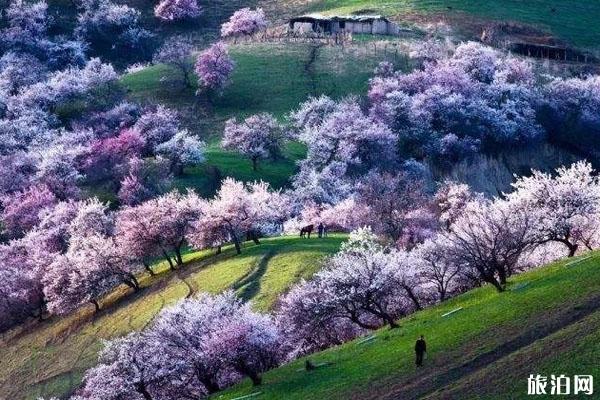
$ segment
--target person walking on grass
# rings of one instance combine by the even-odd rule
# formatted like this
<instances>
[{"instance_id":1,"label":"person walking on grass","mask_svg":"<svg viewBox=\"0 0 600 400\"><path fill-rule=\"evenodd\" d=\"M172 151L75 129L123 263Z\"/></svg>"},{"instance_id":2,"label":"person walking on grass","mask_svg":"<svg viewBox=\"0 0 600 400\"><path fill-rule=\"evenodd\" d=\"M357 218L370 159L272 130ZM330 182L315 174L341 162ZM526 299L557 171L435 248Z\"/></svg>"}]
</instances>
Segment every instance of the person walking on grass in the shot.
<instances>
[{"instance_id":1,"label":"person walking on grass","mask_svg":"<svg viewBox=\"0 0 600 400\"><path fill-rule=\"evenodd\" d=\"M321 238L323 237L324 230L324 226L322 222L320 222L318 226L318 237Z\"/></svg>"},{"instance_id":2,"label":"person walking on grass","mask_svg":"<svg viewBox=\"0 0 600 400\"><path fill-rule=\"evenodd\" d=\"M417 367L421 367L423 363L424 354L426 353L426 343L422 334L418 340L417 340L415 344L416 364Z\"/></svg>"}]
</instances>

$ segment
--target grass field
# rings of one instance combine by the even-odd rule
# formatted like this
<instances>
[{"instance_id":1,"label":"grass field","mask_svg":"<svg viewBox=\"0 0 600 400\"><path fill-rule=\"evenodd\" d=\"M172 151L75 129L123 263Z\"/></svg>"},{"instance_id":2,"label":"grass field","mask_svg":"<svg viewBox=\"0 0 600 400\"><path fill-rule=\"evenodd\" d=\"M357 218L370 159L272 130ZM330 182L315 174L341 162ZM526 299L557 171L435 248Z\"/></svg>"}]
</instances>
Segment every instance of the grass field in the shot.
<instances>
[{"instance_id":1,"label":"grass field","mask_svg":"<svg viewBox=\"0 0 600 400\"><path fill-rule=\"evenodd\" d=\"M280 294L301 278L309 278L319 267L319 259L336 251L344 239L345 235L330 235L328 239L310 240L293 237L282 237L266 239L259 246L247 244L242 255L236 256L232 248L226 248L221 255L215 256L213 251L187 252L184 258L186 265L175 273L170 272L165 263L159 263L154 267L158 274L151 279L147 274L141 278L143 289L139 294L129 294L124 287L102 302L103 311L94 316L92 307L87 307L66 318L52 318L40 325L34 325L24 333L11 339L0 347L0 399L20 400L25 399L35 399L39 396L62 396L69 393L78 386L85 371L96 363L102 340L120 336L146 326L161 308L189 295L204 292L216 293L228 289L234 289L243 300L252 301L255 308L262 311L269 311Z\"/></svg>"},{"instance_id":2,"label":"grass field","mask_svg":"<svg viewBox=\"0 0 600 400\"><path fill-rule=\"evenodd\" d=\"M401 328L393 330L385 328L374 333L374 339L361 343L361 339L309 356L316 363L332 363L310 372L303 371L304 358L264 374L264 386L255 389L245 382L213 398L230 399L260 391L253 399L284 399L288 400L369 398L386 399L489 399L525 398L527 378L531 373L564 374L600 374L598 355L600 351L599 333L600 323L600 297L597 292L597 285L600 280L600 253L595 253L593 257L568 266L562 261L518 276L511 280L509 292L499 294L489 287L477 289L437 306L417 313L400 321ZM413 362L413 345L419 334L424 334L428 342L428 353L425 366L416 371ZM460 308L456 313L443 317L446 313Z\"/></svg>"},{"instance_id":3,"label":"grass field","mask_svg":"<svg viewBox=\"0 0 600 400\"><path fill-rule=\"evenodd\" d=\"M368 82L376 65L381 61L392 56L383 54L375 55L366 53L359 48L346 48L322 47L317 50L315 60L310 64L312 46L305 43L260 43L230 45L230 53L236 66L229 85L221 96L214 96L211 110L197 110L196 117L221 120L232 117L241 117L260 112L270 112L281 118L309 97L324 94L337 98L355 94L363 95L366 91ZM132 99L142 102L157 101L180 109L197 106L196 99L194 95L196 88L185 89L181 84L181 78L177 71L165 65L155 65L134 73L125 75L121 80ZM404 65L406 61L398 57L397 61ZM219 133L210 132L200 132L209 135Z\"/></svg>"},{"instance_id":4,"label":"grass field","mask_svg":"<svg viewBox=\"0 0 600 400\"><path fill-rule=\"evenodd\" d=\"M344 14L363 11L370 13L379 13L389 16L397 16L401 21L403 14L443 14L451 17L464 15L486 19L504 21L512 21L534 25L548 31L574 45L584 48L600 49L600 26L597 22L600 15L600 2L585 0L572 0L568 1L560 0L480 0L476 1L464 0L315 0L305 1L307 10L312 11L325 11L329 13Z\"/></svg>"},{"instance_id":5,"label":"grass field","mask_svg":"<svg viewBox=\"0 0 600 400\"><path fill-rule=\"evenodd\" d=\"M221 149L219 143L215 141L207 146L206 157L206 162L198 166L187 168L184 175L178 178L175 183L176 187L183 191L188 188L193 188L200 194L207 197L213 195L220 185L220 179L229 176L242 181L249 182L261 180L270 183L273 188L282 188L288 186L290 177L296 173L297 168L296 161L305 157L305 146L297 142L291 142L284 151L282 158L275 160L263 160L258 164L258 169L254 171L250 160L237 153Z\"/></svg>"}]
</instances>

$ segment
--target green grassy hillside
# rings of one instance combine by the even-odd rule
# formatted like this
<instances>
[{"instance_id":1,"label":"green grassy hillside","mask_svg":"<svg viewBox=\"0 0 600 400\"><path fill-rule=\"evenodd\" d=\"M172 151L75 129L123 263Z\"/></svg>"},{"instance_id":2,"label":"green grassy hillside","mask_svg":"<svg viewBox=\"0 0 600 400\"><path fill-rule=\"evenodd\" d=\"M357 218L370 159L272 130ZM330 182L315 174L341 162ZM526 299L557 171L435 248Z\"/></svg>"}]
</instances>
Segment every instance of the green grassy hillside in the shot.
<instances>
[{"instance_id":1,"label":"green grassy hillside","mask_svg":"<svg viewBox=\"0 0 600 400\"><path fill-rule=\"evenodd\" d=\"M263 43L231 45L230 51L236 66L231 82L222 95L212 99L212 104L199 104L193 88L184 89L177 71L165 65L156 65L137 72L125 75L121 80L128 92L128 96L139 103L159 102L179 110L186 126L209 143L205 163L197 167L188 169L183 177L176 182L178 188L193 188L203 195L211 195L218 186L222 177L229 176L246 181L262 179L277 187L287 186L290 177L296 172L296 161L306 156L304 146L293 142L278 161L265 160L256 172L252 170L250 161L235 153L222 150L219 145L225 119L235 117L240 118L260 112L269 112L281 119L310 96L325 94L335 98L366 93L368 82L376 65L385 58L396 61L399 67L407 67L407 61L399 54L369 54L364 47L344 49L329 47L323 47L316 50L316 58L310 64L312 47L304 43Z\"/></svg>"},{"instance_id":2,"label":"green grassy hillside","mask_svg":"<svg viewBox=\"0 0 600 400\"><path fill-rule=\"evenodd\" d=\"M420 15L442 15L457 22L463 16L502 21L511 21L534 25L576 46L598 50L600 41L600 27L597 22L600 11L600 2L585 0L572 0L568 1L556 0L481 0L475 1L463 0L316 0L314 1L305 1L307 10L344 14L355 12L379 13L390 16L395 16L401 20L405 17L409 18Z\"/></svg>"},{"instance_id":3,"label":"green grassy hillside","mask_svg":"<svg viewBox=\"0 0 600 400\"><path fill-rule=\"evenodd\" d=\"M61 396L69 393L78 386L85 371L96 363L98 352L101 348L101 340L116 337L145 327L160 309L185 297L201 292L216 293L230 288L234 290L245 300L252 301L256 309L265 311L270 309L280 294L301 278L309 278L319 267L319 261L323 256L334 253L344 239L345 235L331 235L326 239L302 239L295 237L282 237L266 239L259 246L247 244L242 255L237 256L231 248L225 249L221 255L215 256L213 251L190 252L185 255L186 265L175 273L170 272L164 262L154 266L159 275L152 278L146 275L141 278L143 289L139 294L125 296L128 292L124 288L116 292L102 303L103 310L95 316L91 307L87 307L66 318L52 318L39 325L35 325L0 346L0 399L35 399L39 396Z\"/></svg>"},{"instance_id":4,"label":"green grassy hillside","mask_svg":"<svg viewBox=\"0 0 600 400\"><path fill-rule=\"evenodd\" d=\"M490 287L476 289L440 305L417 313L400 321L401 327L395 330L383 329L374 333L375 338L365 342L363 338L309 357L316 363L332 363L310 372L303 371L304 358L265 374L263 387L255 389L245 382L214 398L231 399L260 391L253 399L404 399L426 398L431 399L524 398L527 391L527 378L531 373L560 374L600 374L598 355L600 351L599 333L600 323L600 298L596 289L600 278L600 252L589 258L581 258L578 262L562 261L518 276L511 280L509 291L500 294ZM423 333L428 341L428 353L425 366L417 371L413 363L413 342ZM443 314L459 309L450 315Z\"/></svg>"},{"instance_id":5,"label":"green grassy hillside","mask_svg":"<svg viewBox=\"0 0 600 400\"><path fill-rule=\"evenodd\" d=\"M313 46L308 43L263 43L231 44L229 51L235 63L235 69L230 83L221 96L213 96L209 110L211 114L194 113L197 119L207 119L212 123L211 113L218 120L264 112L272 113L281 118L309 97L324 94L337 98L366 92L368 81L376 65L385 59L397 62L399 68L405 66L406 60L400 54L366 53L363 46L355 48L321 47L317 49L314 60L311 56ZM157 65L123 76L122 81L132 99L142 102L155 101L181 109L197 106L195 94L196 88L184 88L181 84L181 76L176 70L164 65ZM209 135L216 132L210 130L202 133ZM209 128L216 127L210 123Z\"/></svg>"}]
</instances>

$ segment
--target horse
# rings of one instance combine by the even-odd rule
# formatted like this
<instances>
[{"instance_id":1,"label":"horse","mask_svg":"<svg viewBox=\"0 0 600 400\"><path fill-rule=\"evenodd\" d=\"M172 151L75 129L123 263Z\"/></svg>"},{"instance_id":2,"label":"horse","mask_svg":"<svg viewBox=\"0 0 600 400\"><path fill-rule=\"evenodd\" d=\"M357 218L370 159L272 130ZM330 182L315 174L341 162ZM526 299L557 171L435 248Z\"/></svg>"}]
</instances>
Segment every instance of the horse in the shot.
<instances>
[{"instance_id":1,"label":"horse","mask_svg":"<svg viewBox=\"0 0 600 400\"><path fill-rule=\"evenodd\" d=\"M308 225L300 229L300 237L306 237L307 234L309 239L310 239L310 236L314 228L314 225L313 224L309 225Z\"/></svg>"}]
</instances>

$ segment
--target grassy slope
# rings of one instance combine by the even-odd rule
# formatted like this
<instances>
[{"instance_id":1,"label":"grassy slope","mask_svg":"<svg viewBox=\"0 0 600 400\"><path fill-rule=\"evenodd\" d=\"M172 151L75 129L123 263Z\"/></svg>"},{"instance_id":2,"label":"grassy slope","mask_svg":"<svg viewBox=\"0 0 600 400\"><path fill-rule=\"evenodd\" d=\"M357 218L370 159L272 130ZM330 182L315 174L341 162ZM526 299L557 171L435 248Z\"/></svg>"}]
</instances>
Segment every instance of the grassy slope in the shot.
<instances>
[{"instance_id":1,"label":"grassy slope","mask_svg":"<svg viewBox=\"0 0 600 400\"><path fill-rule=\"evenodd\" d=\"M530 374L539 374L548 377L552 374L581 375L592 375L597 376L600 371L598 364L600 357L600 312L596 312L577 323L570 325L565 328L514 353L509 356L449 385L445 390L434 393L427 399L446 399L450 398L471 399L484 398L492 400L502 400L508 398L522 398L527 391L526 377ZM480 384L485 381L485 385Z\"/></svg>"},{"instance_id":2,"label":"grassy slope","mask_svg":"<svg viewBox=\"0 0 600 400\"><path fill-rule=\"evenodd\" d=\"M239 118L261 112L269 112L281 118L310 96L324 94L337 98L353 94L364 94L373 69L385 56L381 54L376 56L362 54L361 49L343 53L341 49L328 47L320 49L314 66L307 71L306 66L310 53L310 48L307 44L297 43L282 44L272 43L268 44L246 44L232 45L230 51L236 65L231 84L220 97L213 99L213 104L209 110L199 106L194 95L195 89L183 89L176 71L164 65L152 66L141 71L124 76L122 81L132 99L142 102L155 101L177 108L184 114L186 125L208 142L207 162L198 167L187 170L185 176L176 183L179 188L191 187L206 195L211 194L215 186L215 167L220 171L221 176L232 176L238 179L249 180L263 179L278 187L285 186L296 170L296 161L304 157L305 149L295 142L288 148L281 160L263 162L258 172L252 171L250 162L237 154L220 149L219 142L224 120L233 117Z\"/></svg>"},{"instance_id":3,"label":"grassy slope","mask_svg":"<svg viewBox=\"0 0 600 400\"><path fill-rule=\"evenodd\" d=\"M187 253L185 257L187 265L176 274L169 272L164 262L154 268L160 273L156 278L143 277L142 282L144 289L138 295L131 295L119 301L113 300L125 294L125 290L115 293L114 298L106 300L102 306L106 309L94 317L91 307L86 307L73 315L63 318L53 318L15 338L0 348L0 399L34 399L38 396L64 395L77 387L85 370L95 364L102 340L122 335L145 327L161 308L188 295L191 287L195 292L208 292L215 293L230 288L235 289L244 300L252 300L255 307L260 310L267 310L272 307L278 295L299 279L310 277L319 267L319 259L325 255L336 252L345 235L332 235L326 240L303 240L293 237L266 238L260 246L248 245L241 256L235 256L232 249L227 249L218 257L207 251Z\"/></svg>"},{"instance_id":4,"label":"grassy slope","mask_svg":"<svg viewBox=\"0 0 600 400\"><path fill-rule=\"evenodd\" d=\"M593 257L567 268L564 261L515 277L510 284L513 290L500 294L488 287L477 289L438 306L419 312L401 321L401 328L395 330L383 329L377 332L375 340L362 344L358 340L311 356L315 362L333 363L309 373L300 370L305 360L298 360L266 374L261 394L255 399L303 399L394 398L410 399L430 396L437 399L464 398L461 391L469 389L472 399L480 393L505 399L504 391L514 394L515 398L523 397L526 379L529 374L535 372L572 374L576 373L599 374L600 368L594 355L600 352L597 332L600 325L600 300L597 296L597 284L600 279L600 253L595 253ZM427 337L429 350L426 366L416 372L413 363L413 342L421 333ZM220 399L232 399L255 391L247 381L216 397ZM488 377L499 375L498 382L480 380L476 374L487 374ZM566 337L574 340L561 348L552 341ZM464 309L446 318L441 315L459 307ZM455 392L434 392L455 386ZM577 349L586 348L585 353L578 355ZM521 283L529 283L525 288L517 289ZM528 362L522 362L526 355Z\"/></svg>"},{"instance_id":5,"label":"grassy slope","mask_svg":"<svg viewBox=\"0 0 600 400\"><path fill-rule=\"evenodd\" d=\"M596 1L582 0L572 0L568 1L558 0L481 0L477 1L465 0L392 0L385 1L377 0L318 0L310 2L310 11L326 11L334 13L348 13L366 9L371 13L381 13L387 15L397 15L401 19L403 14L410 13L443 13L448 16L459 16L463 13L474 17L505 21L513 21L536 25L577 46L598 49L600 34L600 28L596 21L600 15L600 3Z\"/></svg>"}]
</instances>

